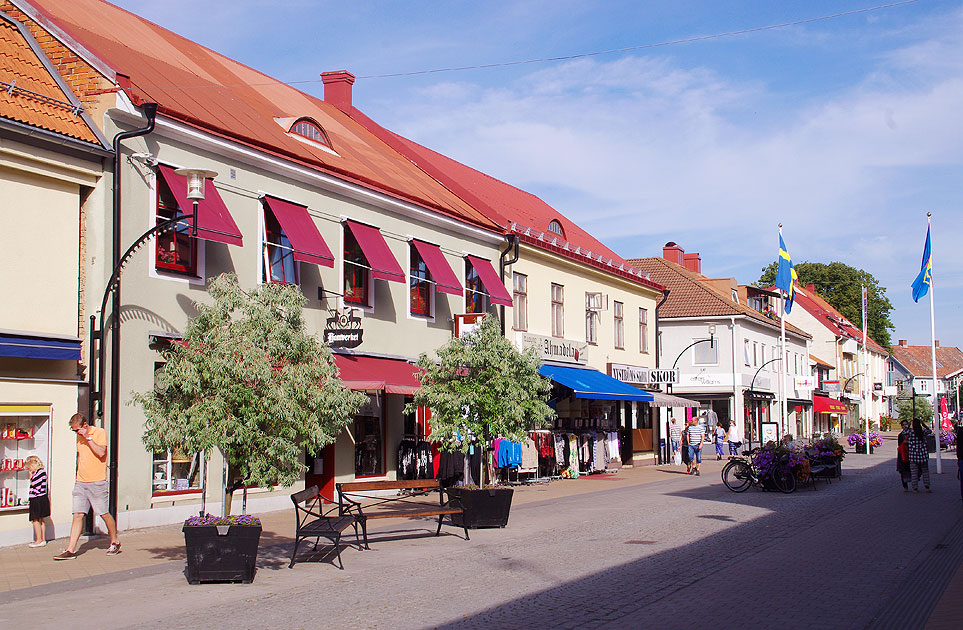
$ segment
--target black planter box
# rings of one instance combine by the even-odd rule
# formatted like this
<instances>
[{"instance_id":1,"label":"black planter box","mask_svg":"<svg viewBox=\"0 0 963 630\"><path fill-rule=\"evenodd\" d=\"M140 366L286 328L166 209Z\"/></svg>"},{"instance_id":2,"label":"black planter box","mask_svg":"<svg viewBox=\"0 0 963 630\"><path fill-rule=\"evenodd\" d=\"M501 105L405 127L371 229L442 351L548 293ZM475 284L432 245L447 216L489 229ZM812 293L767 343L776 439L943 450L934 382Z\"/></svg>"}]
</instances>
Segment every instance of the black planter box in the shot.
<instances>
[{"instance_id":1,"label":"black planter box","mask_svg":"<svg viewBox=\"0 0 963 630\"><path fill-rule=\"evenodd\" d=\"M855 452L858 454L866 454L866 445L856 444L855 447ZM874 453L875 447L870 446L870 454Z\"/></svg>"},{"instance_id":2,"label":"black planter box","mask_svg":"<svg viewBox=\"0 0 963 630\"><path fill-rule=\"evenodd\" d=\"M514 490L511 488L465 489L454 487L446 489L450 496L459 498L464 509L464 518L460 515L451 515L452 522L455 526L471 528L504 528L507 524Z\"/></svg>"},{"instance_id":3,"label":"black planter box","mask_svg":"<svg viewBox=\"0 0 963 630\"><path fill-rule=\"evenodd\" d=\"M254 579L261 526L187 526L183 527L185 538L187 561L185 574L190 584L215 581L251 583Z\"/></svg>"}]
</instances>

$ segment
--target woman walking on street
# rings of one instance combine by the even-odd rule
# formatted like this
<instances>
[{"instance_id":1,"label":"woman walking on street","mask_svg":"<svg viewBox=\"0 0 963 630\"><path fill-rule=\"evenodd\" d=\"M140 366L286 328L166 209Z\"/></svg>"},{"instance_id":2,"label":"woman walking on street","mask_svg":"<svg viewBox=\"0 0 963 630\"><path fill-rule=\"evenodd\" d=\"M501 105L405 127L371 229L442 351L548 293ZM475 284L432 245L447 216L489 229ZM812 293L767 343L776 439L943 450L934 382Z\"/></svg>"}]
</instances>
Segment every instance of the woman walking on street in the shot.
<instances>
[{"instance_id":1,"label":"woman walking on street","mask_svg":"<svg viewBox=\"0 0 963 630\"><path fill-rule=\"evenodd\" d=\"M721 460L724 454L723 448L727 432L720 423L716 425L715 432L715 449L717 460Z\"/></svg>"},{"instance_id":2,"label":"woman walking on street","mask_svg":"<svg viewBox=\"0 0 963 630\"><path fill-rule=\"evenodd\" d=\"M678 418L672 417L669 428L669 432L672 454L672 462L676 465L681 465L681 454L680 450L682 435L682 429L678 422Z\"/></svg>"},{"instance_id":3,"label":"woman walking on street","mask_svg":"<svg viewBox=\"0 0 963 630\"><path fill-rule=\"evenodd\" d=\"M908 443L907 441L911 432L909 422L904 419L901 423L902 429L898 436L898 443L896 463L897 472L900 473L901 483L905 492L909 492L909 485L911 478Z\"/></svg>"},{"instance_id":4,"label":"woman walking on street","mask_svg":"<svg viewBox=\"0 0 963 630\"><path fill-rule=\"evenodd\" d=\"M907 441L909 453L909 459L911 470L911 481L914 493L918 493L919 478L922 476L926 492L931 492L930 483L930 476L928 466L928 459L927 436L932 435L932 431L921 423L919 419L913 419L912 430L909 435Z\"/></svg>"}]
</instances>

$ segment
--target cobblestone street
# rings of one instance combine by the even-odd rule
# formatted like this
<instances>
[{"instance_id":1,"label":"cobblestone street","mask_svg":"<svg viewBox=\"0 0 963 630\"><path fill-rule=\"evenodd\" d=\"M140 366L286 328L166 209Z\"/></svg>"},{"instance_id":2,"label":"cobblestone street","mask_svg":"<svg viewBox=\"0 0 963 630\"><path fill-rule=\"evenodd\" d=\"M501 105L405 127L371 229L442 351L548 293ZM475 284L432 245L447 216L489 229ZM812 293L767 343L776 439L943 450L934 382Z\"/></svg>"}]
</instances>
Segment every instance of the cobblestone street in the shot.
<instances>
[{"instance_id":1,"label":"cobblestone street","mask_svg":"<svg viewBox=\"0 0 963 630\"><path fill-rule=\"evenodd\" d=\"M285 564L290 545L262 543L259 572L253 585L187 585L176 561L155 567L7 593L0 620L6 628L30 618L31 627L86 628L165 628L229 627L448 628L686 628L695 625L802 628L922 627L963 558L963 521L953 460L934 480L934 494L903 494L888 454L848 455L842 480L786 495L751 490L743 494L731 494L720 482L718 462L710 462L701 478L664 471L651 483L629 485L615 477L606 490L539 500L550 489L526 488L505 530L474 530L466 542L447 526L439 539L426 534L434 528L401 521L380 529L370 551L345 550L343 572L328 563L300 563L290 571Z\"/></svg>"}]
</instances>

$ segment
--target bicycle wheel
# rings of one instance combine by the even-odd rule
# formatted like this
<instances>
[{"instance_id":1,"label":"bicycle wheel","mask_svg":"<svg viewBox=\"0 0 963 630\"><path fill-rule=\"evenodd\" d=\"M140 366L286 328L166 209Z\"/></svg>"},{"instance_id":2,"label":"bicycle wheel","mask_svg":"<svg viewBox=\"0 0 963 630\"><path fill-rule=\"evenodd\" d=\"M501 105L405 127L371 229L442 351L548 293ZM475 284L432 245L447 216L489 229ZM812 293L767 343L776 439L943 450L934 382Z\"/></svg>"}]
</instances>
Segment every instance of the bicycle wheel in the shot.
<instances>
[{"instance_id":1,"label":"bicycle wheel","mask_svg":"<svg viewBox=\"0 0 963 630\"><path fill-rule=\"evenodd\" d=\"M790 494L796 490L797 482L795 474L791 471L787 471L781 467L777 466L772 475L772 479L773 483L778 490L786 494Z\"/></svg>"},{"instance_id":2,"label":"bicycle wheel","mask_svg":"<svg viewBox=\"0 0 963 630\"><path fill-rule=\"evenodd\" d=\"M727 488L734 492L742 492L748 489L752 482L752 476L750 467L745 461L733 459L729 461L723 469L722 474L723 481Z\"/></svg>"}]
</instances>

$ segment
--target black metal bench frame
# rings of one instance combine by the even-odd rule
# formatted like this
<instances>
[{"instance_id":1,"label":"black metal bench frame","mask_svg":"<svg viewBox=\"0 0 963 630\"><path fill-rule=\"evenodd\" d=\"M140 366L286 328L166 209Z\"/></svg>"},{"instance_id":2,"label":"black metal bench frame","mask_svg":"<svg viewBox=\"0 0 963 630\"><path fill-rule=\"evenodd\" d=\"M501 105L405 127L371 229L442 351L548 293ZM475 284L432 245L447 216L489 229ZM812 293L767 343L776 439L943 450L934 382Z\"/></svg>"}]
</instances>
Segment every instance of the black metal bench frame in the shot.
<instances>
[{"instance_id":1,"label":"black metal bench frame","mask_svg":"<svg viewBox=\"0 0 963 630\"><path fill-rule=\"evenodd\" d=\"M367 530L367 520L372 519L438 516L438 523L435 536L439 536L445 516L465 515L459 497L449 496L447 500L445 490L438 480L400 480L395 481L348 482L336 484L339 506L339 514L356 519L361 526L365 549L369 549ZM439 503L437 508L415 502L433 492L438 492ZM364 492L397 490L403 493L395 495L369 495ZM389 511L378 511L383 506L393 507L410 505L411 509L393 509ZM463 519L462 527L466 540L470 540L467 527Z\"/></svg>"},{"instance_id":2,"label":"black metal bench frame","mask_svg":"<svg viewBox=\"0 0 963 630\"><path fill-rule=\"evenodd\" d=\"M810 460L810 479L815 490L816 488L816 479L823 479L831 484L831 480L840 477L840 462L834 458L831 460L827 458L822 459Z\"/></svg>"},{"instance_id":3,"label":"black metal bench frame","mask_svg":"<svg viewBox=\"0 0 963 630\"><path fill-rule=\"evenodd\" d=\"M329 538L336 550L340 570L344 569L341 557L341 543L342 533L353 525L357 542L360 550L361 544L358 528L358 520L353 516L344 514L337 508L337 515L333 515L336 510L333 508L326 514L321 511L322 500L328 503L335 503L321 495L317 486L313 486L291 495L291 499L294 504L296 513L296 523L295 542L289 568L294 566L299 546L302 540L315 539L314 547L316 551L320 537Z\"/></svg>"}]
</instances>

